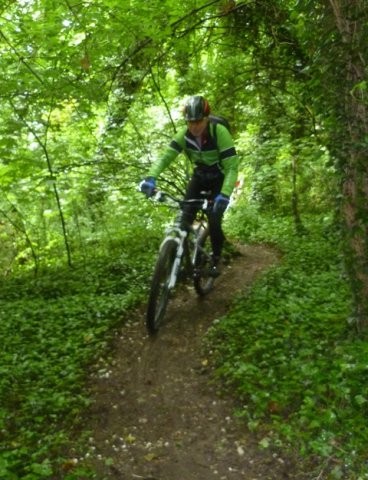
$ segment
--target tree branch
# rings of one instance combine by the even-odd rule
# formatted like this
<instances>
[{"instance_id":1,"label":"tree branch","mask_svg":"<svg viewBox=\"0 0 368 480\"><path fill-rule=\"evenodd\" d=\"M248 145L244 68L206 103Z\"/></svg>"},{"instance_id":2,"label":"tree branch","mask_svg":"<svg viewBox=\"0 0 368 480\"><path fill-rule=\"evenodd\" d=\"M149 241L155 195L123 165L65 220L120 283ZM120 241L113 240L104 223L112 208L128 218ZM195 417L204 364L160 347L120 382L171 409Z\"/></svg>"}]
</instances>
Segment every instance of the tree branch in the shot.
<instances>
[{"instance_id":1,"label":"tree branch","mask_svg":"<svg viewBox=\"0 0 368 480\"><path fill-rule=\"evenodd\" d=\"M50 176L53 181L53 189L57 206L58 208L59 216L63 233L64 242L66 249L68 264L71 268L72 265L70 248L67 233L67 229L58 188L56 183L53 169L51 161L47 147L47 135L49 123L49 119L46 126L45 137L45 142L42 141L40 137L35 130L31 127L27 121L17 110L14 104L11 99L8 100L15 112L18 116L22 122L32 134L43 151L45 156L48 169ZM50 106L49 117L50 118L51 113L51 108Z\"/></svg>"},{"instance_id":2,"label":"tree branch","mask_svg":"<svg viewBox=\"0 0 368 480\"><path fill-rule=\"evenodd\" d=\"M150 65L150 72L153 83L164 105L171 122L174 132L175 134L177 131L176 126L171 114L168 104L167 104L166 100L162 94L161 90L156 80L151 67Z\"/></svg>"},{"instance_id":3,"label":"tree branch","mask_svg":"<svg viewBox=\"0 0 368 480\"><path fill-rule=\"evenodd\" d=\"M36 71L34 71L32 67L24 60L23 56L19 54L17 50L8 39L0 29L0 35L13 52L18 58L23 65L27 68L38 81L43 85L45 84L44 80L40 77Z\"/></svg>"}]
</instances>

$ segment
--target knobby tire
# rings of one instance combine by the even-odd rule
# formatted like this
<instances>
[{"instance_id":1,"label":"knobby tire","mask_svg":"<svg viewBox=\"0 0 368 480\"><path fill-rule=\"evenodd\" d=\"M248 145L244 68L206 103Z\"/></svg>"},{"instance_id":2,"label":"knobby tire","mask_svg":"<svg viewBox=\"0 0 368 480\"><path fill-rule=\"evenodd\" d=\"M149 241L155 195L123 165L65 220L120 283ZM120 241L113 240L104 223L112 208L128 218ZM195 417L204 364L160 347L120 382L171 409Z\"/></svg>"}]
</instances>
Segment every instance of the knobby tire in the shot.
<instances>
[{"instance_id":1,"label":"knobby tire","mask_svg":"<svg viewBox=\"0 0 368 480\"><path fill-rule=\"evenodd\" d=\"M178 245L174 239L169 239L161 247L152 278L147 310L146 324L149 334L154 335L162 325L170 295L170 289L168 288L170 276L175 258Z\"/></svg>"}]
</instances>

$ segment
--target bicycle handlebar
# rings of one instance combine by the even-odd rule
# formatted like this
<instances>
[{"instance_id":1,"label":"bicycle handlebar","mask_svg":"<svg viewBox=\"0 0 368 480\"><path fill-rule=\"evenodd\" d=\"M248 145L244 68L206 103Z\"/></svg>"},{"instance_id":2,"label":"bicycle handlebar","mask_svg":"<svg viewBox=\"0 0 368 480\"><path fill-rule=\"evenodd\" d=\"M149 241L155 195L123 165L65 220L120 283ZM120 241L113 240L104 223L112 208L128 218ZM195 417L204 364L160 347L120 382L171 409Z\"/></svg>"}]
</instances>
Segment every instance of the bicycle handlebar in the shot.
<instances>
[{"instance_id":1,"label":"bicycle handlebar","mask_svg":"<svg viewBox=\"0 0 368 480\"><path fill-rule=\"evenodd\" d=\"M167 192L155 190L153 197L152 197L154 201L162 203L166 202L168 198L177 204L181 207L185 205L197 205L201 210L206 210L213 205L213 201L205 198L191 199L186 200L177 198ZM202 192L207 194L209 192Z\"/></svg>"}]
</instances>

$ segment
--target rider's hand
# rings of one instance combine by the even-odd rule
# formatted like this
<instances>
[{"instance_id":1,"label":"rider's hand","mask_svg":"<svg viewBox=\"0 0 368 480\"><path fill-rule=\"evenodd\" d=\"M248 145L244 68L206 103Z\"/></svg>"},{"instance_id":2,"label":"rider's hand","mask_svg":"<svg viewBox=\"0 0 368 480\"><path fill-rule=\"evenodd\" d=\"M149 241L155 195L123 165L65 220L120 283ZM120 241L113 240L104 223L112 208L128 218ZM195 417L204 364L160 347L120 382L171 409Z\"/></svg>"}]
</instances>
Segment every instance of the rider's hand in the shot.
<instances>
[{"instance_id":1,"label":"rider's hand","mask_svg":"<svg viewBox=\"0 0 368 480\"><path fill-rule=\"evenodd\" d=\"M215 197L214 201L213 212L216 213L220 213L220 214L224 213L228 206L230 201L230 197L226 195L221 193Z\"/></svg>"},{"instance_id":2,"label":"rider's hand","mask_svg":"<svg viewBox=\"0 0 368 480\"><path fill-rule=\"evenodd\" d=\"M156 182L154 177L148 177L140 183L139 187L141 192L145 194L147 198L151 197L154 193L156 186Z\"/></svg>"}]
</instances>

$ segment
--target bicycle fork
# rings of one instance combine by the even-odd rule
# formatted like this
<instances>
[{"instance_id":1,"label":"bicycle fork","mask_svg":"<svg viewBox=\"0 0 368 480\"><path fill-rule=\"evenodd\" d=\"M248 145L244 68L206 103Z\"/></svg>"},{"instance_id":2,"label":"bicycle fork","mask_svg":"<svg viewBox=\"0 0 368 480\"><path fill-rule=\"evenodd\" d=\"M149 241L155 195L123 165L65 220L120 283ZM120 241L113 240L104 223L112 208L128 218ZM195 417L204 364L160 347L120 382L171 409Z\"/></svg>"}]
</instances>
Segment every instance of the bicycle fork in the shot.
<instances>
[{"instance_id":1,"label":"bicycle fork","mask_svg":"<svg viewBox=\"0 0 368 480\"><path fill-rule=\"evenodd\" d=\"M187 237L187 232L183 230L178 229L176 230L177 236L175 237L167 237L164 241L161 246L167 241L174 240L177 244L176 254L171 270L168 284L167 288L171 290L175 287L180 267L180 266L184 251L185 238Z\"/></svg>"}]
</instances>

